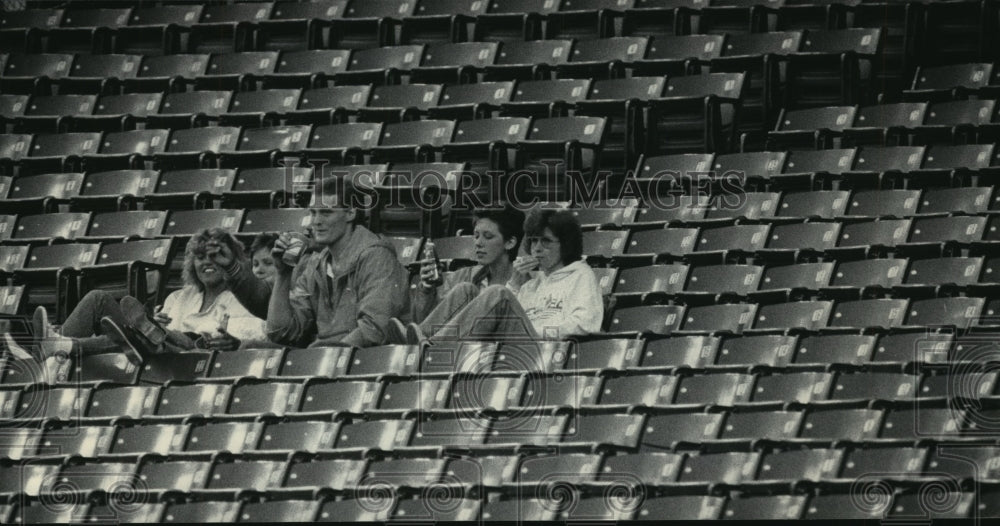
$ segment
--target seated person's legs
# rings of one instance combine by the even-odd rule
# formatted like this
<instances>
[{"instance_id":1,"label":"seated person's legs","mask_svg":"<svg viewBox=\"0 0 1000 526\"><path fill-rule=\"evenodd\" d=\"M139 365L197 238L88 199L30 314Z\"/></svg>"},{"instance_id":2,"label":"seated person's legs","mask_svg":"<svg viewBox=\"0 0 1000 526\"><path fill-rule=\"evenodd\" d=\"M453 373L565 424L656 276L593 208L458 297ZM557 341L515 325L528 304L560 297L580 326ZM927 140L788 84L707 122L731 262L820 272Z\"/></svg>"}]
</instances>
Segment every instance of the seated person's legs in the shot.
<instances>
[{"instance_id":1,"label":"seated person's legs","mask_svg":"<svg viewBox=\"0 0 1000 526\"><path fill-rule=\"evenodd\" d=\"M83 338L103 334L100 322L102 318L108 317L121 326L126 323L119 301L114 299L113 295L105 291L93 290L85 295L66 319L61 328L61 334L66 337Z\"/></svg>"},{"instance_id":2,"label":"seated person's legs","mask_svg":"<svg viewBox=\"0 0 1000 526\"><path fill-rule=\"evenodd\" d=\"M509 338L520 339L524 338L537 339L538 335L516 297L510 290L501 285L491 285L485 289L443 325L427 327L434 333L429 339L433 341L451 340Z\"/></svg>"},{"instance_id":3,"label":"seated person's legs","mask_svg":"<svg viewBox=\"0 0 1000 526\"><path fill-rule=\"evenodd\" d=\"M446 324L450 320L480 294L479 288L473 284L468 282L464 282L456 285L447 293L419 325L421 329L425 334L433 333L434 327Z\"/></svg>"}]
</instances>

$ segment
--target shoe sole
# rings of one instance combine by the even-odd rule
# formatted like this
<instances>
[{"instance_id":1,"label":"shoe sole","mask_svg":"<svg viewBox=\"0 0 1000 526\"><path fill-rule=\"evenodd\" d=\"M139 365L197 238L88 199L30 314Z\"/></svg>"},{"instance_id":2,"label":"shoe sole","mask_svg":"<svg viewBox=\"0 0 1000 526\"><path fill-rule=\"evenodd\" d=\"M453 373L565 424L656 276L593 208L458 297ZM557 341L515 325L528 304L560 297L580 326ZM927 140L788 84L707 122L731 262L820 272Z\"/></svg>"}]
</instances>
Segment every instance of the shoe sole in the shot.
<instances>
[{"instance_id":1,"label":"shoe sole","mask_svg":"<svg viewBox=\"0 0 1000 526\"><path fill-rule=\"evenodd\" d=\"M134 298L130 296L124 296L120 303L125 318L128 324L137 332L142 335L153 344L161 343L165 340L166 334L164 329L148 317L144 305ZM156 337L152 337L155 333Z\"/></svg>"},{"instance_id":2,"label":"shoe sole","mask_svg":"<svg viewBox=\"0 0 1000 526\"><path fill-rule=\"evenodd\" d=\"M399 321L394 319L389 321L387 328L387 343L393 345L406 344L408 340L406 330Z\"/></svg>"},{"instance_id":3,"label":"shoe sole","mask_svg":"<svg viewBox=\"0 0 1000 526\"><path fill-rule=\"evenodd\" d=\"M422 332L417 324L411 323L406 326L406 339L408 344L415 345L420 345L428 341L426 337Z\"/></svg>"},{"instance_id":4,"label":"shoe sole","mask_svg":"<svg viewBox=\"0 0 1000 526\"><path fill-rule=\"evenodd\" d=\"M28 360L33 360L37 361L38 357L34 355L16 343L8 332L4 336L4 346L8 354L19 360L25 361Z\"/></svg>"},{"instance_id":5,"label":"shoe sole","mask_svg":"<svg viewBox=\"0 0 1000 526\"><path fill-rule=\"evenodd\" d=\"M101 325L104 332L113 342L119 346L128 361L137 367L141 366L144 362L142 355L135 346L115 323L108 317L101 318Z\"/></svg>"}]
</instances>

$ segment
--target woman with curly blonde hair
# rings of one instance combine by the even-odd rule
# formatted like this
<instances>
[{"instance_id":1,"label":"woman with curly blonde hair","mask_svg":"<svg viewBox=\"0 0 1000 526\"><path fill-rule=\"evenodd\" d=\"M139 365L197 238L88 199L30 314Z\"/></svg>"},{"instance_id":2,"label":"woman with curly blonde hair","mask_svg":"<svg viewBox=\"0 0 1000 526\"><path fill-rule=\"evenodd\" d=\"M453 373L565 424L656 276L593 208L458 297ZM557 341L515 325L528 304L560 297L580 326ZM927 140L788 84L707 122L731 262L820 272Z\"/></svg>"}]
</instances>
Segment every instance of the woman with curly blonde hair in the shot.
<instances>
[{"instance_id":1,"label":"woman with curly blonde hair","mask_svg":"<svg viewBox=\"0 0 1000 526\"><path fill-rule=\"evenodd\" d=\"M265 321L249 313L230 291L226 273L212 261L212 254L224 246L240 260L247 260L242 244L226 231L214 228L202 230L192 237L186 247L183 268L184 287L169 295L152 316L147 313L143 304L131 296L126 296L119 302L105 291L90 291L64 323L59 335L49 326L44 308L36 309L33 321L35 345L43 359L76 350L84 355L124 352L131 362L139 365L147 355L187 350L199 347L215 350L234 350L240 347L242 341L265 340ZM30 355L7 335L7 345L12 353Z\"/></svg>"}]
</instances>

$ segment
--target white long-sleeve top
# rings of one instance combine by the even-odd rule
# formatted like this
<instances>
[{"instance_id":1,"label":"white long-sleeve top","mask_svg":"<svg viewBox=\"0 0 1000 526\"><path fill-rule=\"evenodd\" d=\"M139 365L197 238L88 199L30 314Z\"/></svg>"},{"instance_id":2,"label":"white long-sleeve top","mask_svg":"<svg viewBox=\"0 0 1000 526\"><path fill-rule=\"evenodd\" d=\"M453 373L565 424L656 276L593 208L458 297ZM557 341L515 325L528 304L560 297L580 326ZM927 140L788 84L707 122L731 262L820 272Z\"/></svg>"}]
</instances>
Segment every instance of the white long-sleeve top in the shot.
<instances>
[{"instance_id":1,"label":"white long-sleeve top","mask_svg":"<svg viewBox=\"0 0 1000 526\"><path fill-rule=\"evenodd\" d=\"M214 302L203 311L199 312L204 298L203 293L193 286L186 286L168 295L165 300L162 312L173 319L166 329L190 333L207 334L215 334L224 315L229 315L227 332L238 339L262 341L266 340L265 321L251 314L230 291L224 291L217 296Z\"/></svg>"},{"instance_id":2,"label":"white long-sleeve top","mask_svg":"<svg viewBox=\"0 0 1000 526\"><path fill-rule=\"evenodd\" d=\"M563 339L573 336L600 332L604 313L603 302L599 285L593 270L583 261L576 261L548 275L540 272L519 287L510 286L539 336L545 339Z\"/></svg>"}]
</instances>

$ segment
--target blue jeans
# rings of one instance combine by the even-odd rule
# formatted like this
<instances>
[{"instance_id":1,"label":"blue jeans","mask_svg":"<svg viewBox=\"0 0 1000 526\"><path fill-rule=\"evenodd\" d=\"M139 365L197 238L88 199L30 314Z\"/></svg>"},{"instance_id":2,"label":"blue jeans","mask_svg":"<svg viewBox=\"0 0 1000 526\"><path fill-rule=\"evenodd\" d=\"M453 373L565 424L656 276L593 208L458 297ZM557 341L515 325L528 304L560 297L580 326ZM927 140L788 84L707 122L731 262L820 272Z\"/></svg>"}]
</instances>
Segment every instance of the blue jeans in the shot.
<instances>
[{"instance_id":1,"label":"blue jeans","mask_svg":"<svg viewBox=\"0 0 1000 526\"><path fill-rule=\"evenodd\" d=\"M464 340L527 339L537 340L539 337L527 315L514 294L503 285L491 285L481 291L472 283L460 283L451 290L428 315L420 325L422 331L433 341Z\"/></svg>"}]
</instances>

